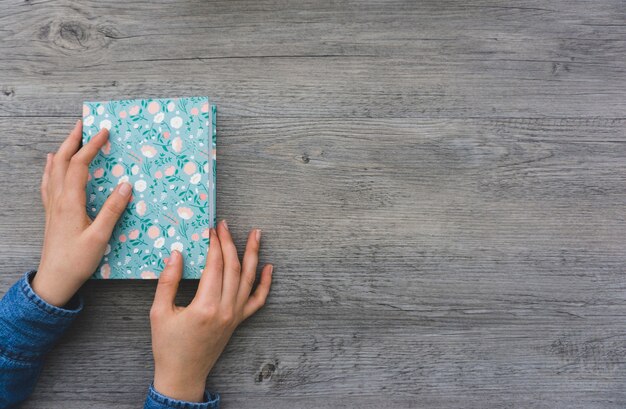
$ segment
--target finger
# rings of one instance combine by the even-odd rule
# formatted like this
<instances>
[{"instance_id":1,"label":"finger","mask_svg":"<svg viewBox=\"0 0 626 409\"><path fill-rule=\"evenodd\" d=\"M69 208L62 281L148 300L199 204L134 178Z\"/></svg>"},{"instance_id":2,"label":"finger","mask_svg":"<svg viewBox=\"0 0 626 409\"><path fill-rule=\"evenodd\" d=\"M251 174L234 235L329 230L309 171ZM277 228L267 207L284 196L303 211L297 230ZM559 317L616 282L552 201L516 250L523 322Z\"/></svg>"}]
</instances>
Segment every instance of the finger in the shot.
<instances>
[{"instance_id":1,"label":"finger","mask_svg":"<svg viewBox=\"0 0 626 409\"><path fill-rule=\"evenodd\" d=\"M257 265L258 265L258 255L260 244L261 230L255 229L249 233L243 260L240 284L238 294L238 305L244 305L248 299L252 290L255 281Z\"/></svg>"},{"instance_id":2,"label":"finger","mask_svg":"<svg viewBox=\"0 0 626 409\"><path fill-rule=\"evenodd\" d=\"M239 260L235 244L229 231L228 226L225 220L224 220L218 224L217 231L221 245L224 264L224 268L222 290L222 301L229 305L234 304L238 292L240 277L241 266Z\"/></svg>"},{"instance_id":3,"label":"finger","mask_svg":"<svg viewBox=\"0 0 626 409\"><path fill-rule=\"evenodd\" d=\"M210 229L210 236L209 249L205 266L198 287L195 300L206 305L213 301L219 301L221 297L224 265L220 240L214 228Z\"/></svg>"},{"instance_id":4,"label":"finger","mask_svg":"<svg viewBox=\"0 0 626 409\"><path fill-rule=\"evenodd\" d=\"M106 128L100 131L71 158L66 174L65 179L64 187L71 190L72 193L84 195L89 172L89 164L108 140L109 133Z\"/></svg>"},{"instance_id":5,"label":"finger","mask_svg":"<svg viewBox=\"0 0 626 409\"><path fill-rule=\"evenodd\" d=\"M81 141L82 135L82 121L78 120L75 125L75 126L58 150L57 155L59 161L63 161L68 162L75 153L79 149Z\"/></svg>"},{"instance_id":6,"label":"finger","mask_svg":"<svg viewBox=\"0 0 626 409\"><path fill-rule=\"evenodd\" d=\"M51 165L54 154L48 152L46 159L46 163L42 178L41 185L41 197L44 208L47 210L48 204L48 185L50 174Z\"/></svg>"},{"instance_id":7,"label":"finger","mask_svg":"<svg viewBox=\"0 0 626 409\"><path fill-rule=\"evenodd\" d=\"M181 280L183 272L183 258L181 253L175 250L171 254L163 271L161 272L156 290L153 305L153 310L166 311L173 308L175 305L175 299L180 280Z\"/></svg>"},{"instance_id":8,"label":"finger","mask_svg":"<svg viewBox=\"0 0 626 409\"><path fill-rule=\"evenodd\" d=\"M126 208L131 195L132 189L131 185L127 182L123 182L116 187L106 200L92 224L88 228L92 233L104 239L104 241L108 241L118 220Z\"/></svg>"},{"instance_id":9,"label":"finger","mask_svg":"<svg viewBox=\"0 0 626 409\"><path fill-rule=\"evenodd\" d=\"M255 291L245 304L243 312L244 318L245 320L259 310L265 303L270 290L273 267L272 265L267 265L262 269L260 281Z\"/></svg>"},{"instance_id":10,"label":"finger","mask_svg":"<svg viewBox=\"0 0 626 409\"><path fill-rule=\"evenodd\" d=\"M60 192L63 184L70 158L74 155L80 146L82 133L82 121L78 120L74 128L58 150L53 159L50 179L53 188L53 192Z\"/></svg>"}]
</instances>

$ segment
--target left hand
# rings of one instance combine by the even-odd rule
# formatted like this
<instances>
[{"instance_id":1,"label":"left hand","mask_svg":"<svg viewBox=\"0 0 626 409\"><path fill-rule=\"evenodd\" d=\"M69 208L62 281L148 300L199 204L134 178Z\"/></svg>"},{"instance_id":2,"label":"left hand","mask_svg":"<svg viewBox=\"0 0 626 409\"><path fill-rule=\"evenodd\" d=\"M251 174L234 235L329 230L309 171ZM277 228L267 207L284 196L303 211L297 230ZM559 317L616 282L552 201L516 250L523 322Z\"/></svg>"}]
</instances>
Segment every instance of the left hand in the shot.
<instances>
[{"instance_id":1,"label":"left hand","mask_svg":"<svg viewBox=\"0 0 626 409\"><path fill-rule=\"evenodd\" d=\"M101 260L115 225L126 207L131 196L132 188L129 183L123 183L117 186L104 204L96 218L92 221L86 213L86 194L85 190L89 174L88 166L109 138L108 130L103 129L81 148L82 123L80 119L57 152L48 154L41 185L41 195L46 215L44 240L40 264L32 283L33 290L43 299L50 304L61 307L65 305L90 276L94 273Z\"/></svg>"}]
</instances>

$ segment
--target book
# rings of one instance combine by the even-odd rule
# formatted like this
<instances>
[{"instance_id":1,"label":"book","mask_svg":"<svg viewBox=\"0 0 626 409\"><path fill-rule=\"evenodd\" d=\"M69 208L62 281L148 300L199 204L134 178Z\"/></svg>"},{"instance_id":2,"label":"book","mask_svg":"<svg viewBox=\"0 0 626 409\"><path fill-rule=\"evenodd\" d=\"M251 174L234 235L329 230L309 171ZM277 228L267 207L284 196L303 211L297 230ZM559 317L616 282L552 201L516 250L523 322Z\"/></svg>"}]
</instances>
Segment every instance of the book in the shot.
<instances>
[{"instance_id":1,"label":"book","mask_svg":"<svg viewBox=\"0 0 626 409\"><path fill-rule=\"evenodd\" d=\"M184 267L183 278L196 279L201 276L209 244L209 230L216 223L216 130L215 126L216 108L206 97L164 99L142 99L96 102L84 102L83 107L83 144L104 127L110 130L109 140L90 164L86 195L87 214L94 219L107 197L120 182L128 181L133 187L133 194L127 208L116 225L101 262L92 278L99 279L157 279L171 251L177 250L184 254Z\"/></svg>"}]
</instances>

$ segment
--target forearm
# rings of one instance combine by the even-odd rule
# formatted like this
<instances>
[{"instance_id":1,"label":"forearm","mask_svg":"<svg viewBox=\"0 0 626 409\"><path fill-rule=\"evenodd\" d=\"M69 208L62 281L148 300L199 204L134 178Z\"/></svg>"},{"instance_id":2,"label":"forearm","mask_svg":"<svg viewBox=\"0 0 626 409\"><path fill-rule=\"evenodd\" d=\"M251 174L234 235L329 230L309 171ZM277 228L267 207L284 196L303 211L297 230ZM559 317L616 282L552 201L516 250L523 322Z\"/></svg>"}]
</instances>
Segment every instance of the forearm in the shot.
<instances>
[{"instance_id":1,"label":"forearm","mask_svg":"<svg viewBox=\"0 0 626 409\"><path fill-rule=\"evenodd\" d=\"M26 399L33 389L43 365L44 357L68 328L82 309L82 302L78 296L73 297L63 309L47 303L32 290L31 282L35 272L31 271L10 288L0 301L0 407L10 407Z\"/></svg>"}]
</instances>

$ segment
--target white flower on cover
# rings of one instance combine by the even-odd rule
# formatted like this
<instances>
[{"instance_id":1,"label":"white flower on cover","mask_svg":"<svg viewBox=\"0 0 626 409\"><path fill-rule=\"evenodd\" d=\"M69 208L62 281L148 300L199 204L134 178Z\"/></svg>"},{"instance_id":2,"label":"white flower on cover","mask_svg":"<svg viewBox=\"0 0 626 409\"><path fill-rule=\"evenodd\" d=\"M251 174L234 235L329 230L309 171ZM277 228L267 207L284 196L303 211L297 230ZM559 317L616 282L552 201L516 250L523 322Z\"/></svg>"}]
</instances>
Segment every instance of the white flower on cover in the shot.
<instances>
[{"instance_id":1,"label":"white flower on cover","mask_svg":"<svg viewBox=\"0 0 626 409\"><path fill-rule=\"evenodd\" d=\"M177 129L181 127L183 123L182 117L176 116L170 120L170 126L171 124L172 128Z\"/></svg>"},{"instance_id":2,"label":"white flower on cover","mask_svg":"<svg viewBox=\"0 0 626 409\"><path fill-rule=\"evenodd\" d=\"M99 105L96 110L96 111L98 115L102 115L103 114L105 109L104 106L100 105Z\"/></svg>"},{"instance_id":3,"label":"white flower on cover","mask_svg":"<svg viewBox=\"0 0 626 409\"><path fill-rule=\"evenodd\" d=\"M175 107L175 104L172 102L170 102L167 106L168 111L174 111Z\"/></svg>"},{"instance_id":4,"label":"white flower on cover","mask_svg":"<svg viewBox=\"0 0 626 409\"><path fill-rule=\"evenodd\" d=\"M155 240L154 245L155 248L162 248L165 242L165 239L162 237L160 237Z\"/></svg>"},{"instance_id":5,"label":"white flower on cover","mask_svg":"<svg viewBox=\"0 0 626 409\"><path fill-rule=\"evenodd\" d=\"M156 123L160 123L164 120L165 114L163 112L159 112L154 116L153 121Z\"/></svg>"},{"instance_id":6,"label":"white flower on cover","mask_svg":"<svg viewBox=\"0 0 626 409\"><path fill-rule=\"evenodd\" d=\"M110 120L106 119L102 121L101 121L99 125L99 126L101 130L105 128L109 130L111 129L112 124Z\"/></svg>"},{"instance_id":7,"label":"white flower on cover","mask_svg":"<svg viewBox=\"0 0 626 409\"><path fill-rule=\"evenodd\" d=\"M147 185L146 181L139 179L141 180L137 180L134 185L135 190L139 192L143 192L146 189Z\"/></svg>"},{"instance_id":8,"label":"white flower on cover","mask_svg":"<svg viewBox=\"0 0 626 409\"><path fill-rule=\"evenodd\" d=\"M130 181L129 180L129 179L128 175L123 175L125 176L120 177L118 181L118 184L122 183Z\"/></svg>"},{"instance_id":9,"label":"white flower on cover","mask_svg":"<svg viewBox=\"0 0 626 409\"><path fill-rule=\"evenodd\" d=\"M139 172L139 167L137 165L133 165L131 169L131 173L134 175L137 175Z\"/></svg>"},{"instance_id":10,"label":"white flower on cover","mask_svg":"<svg viewBox=\"0 0 626 409\"><path fill-rule=\"evenodd\" d=\"M169 227L167 231L169 237L171 237L175 235L175 231L174 227Z\"/></svg>"},{"instance_id":11,"label":"white flower on cover","mask_svg":"<svg viewBox=\"0 0 626 409\"><path fill-rule=\"evenodd\" d=\"M93 125L95 119L94 116L90 115L86 117L83 122L85 126L89 126Z\"/></svg>"},{"instance_id":12,"label":"white flower on cover","mask_svg":"<svg viewBox=\"0 0 626 409\"><path fill-rule=\"evenodd\" d=\"M172 244L170 248L171 251L176 251L174 250L181 252L183 251L183 244L180 242L176 242Z\"/></svg>"},{"instance_id":13,"label":"white flower on cover","mask_svg":"<svg viewBox=\"0 0 626 409\"><path fill-rule=\"evenodd\" d=\"M190 179L190 183L194 184L198 184L200 182L201 178L201 177L200 173L195 173Z\"/></svg>"}]
</instances>

